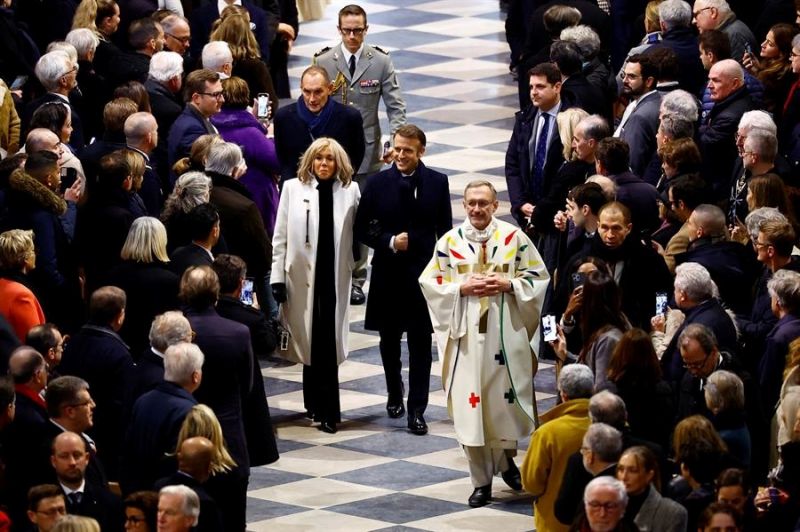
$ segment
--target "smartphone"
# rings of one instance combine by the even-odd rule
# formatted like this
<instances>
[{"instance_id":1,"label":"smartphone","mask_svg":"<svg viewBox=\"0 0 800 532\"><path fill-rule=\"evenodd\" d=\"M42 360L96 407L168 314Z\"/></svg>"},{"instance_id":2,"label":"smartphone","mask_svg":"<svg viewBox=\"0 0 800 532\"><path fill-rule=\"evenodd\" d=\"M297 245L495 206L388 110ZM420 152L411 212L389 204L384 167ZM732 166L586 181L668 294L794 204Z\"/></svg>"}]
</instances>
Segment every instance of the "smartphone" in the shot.
<instances>
[{"instance_id":1,"label":"smartphone","mask_svg":"<svg viewBox=\"0 0 800 532\"><path fill-rule=\"evenodd\" d=\"M61 182L60 187L60 191L62 195L67 189L73 186L78 177L76 168L61 168L60 173Z\"/></svg>"},{"instance_id":2,"label":"smartphone","mask_svg":"<svg viewBox=\"0 0 800 532\"><path fill-rule=\"evenodd\" d=\"M745 43L744 46L745 52L750 55L754 55L753 54L752 46L748 43Z\"/></svg>"},{"instance_id":3,"label":"smartphone","mask_svg":"<svg viewBox=\"0 0 800 532\"><path fill-rule=\"evenodd\" d=\"M15 78L10 87L11 91L21 90L25 84L28 78L29 77L24 75L20 75Z\"/></svg>"},{"instance_id":4,"label":"smartphone","mask_svg":"<svg viewBox=\"0 0 800 532\"><path fill-rule=\"evenodd\" d=\"M257 97L257 115L259 119L267 119L269 116L269 105L270 99L268 93L259 93Z\"/></svg>"},{"instance_id":5,"label":"smartphone","mask_svg":"<svg viewBox=\"0 0 800 532\"><path fill-rule=\"evenodd\" d=\"M556 325L556 319L554 315L547 315L543 317L542 322L544 336L543 337L544 341L548 342L555 341L558 337Z\"/></svg>"},{"instance_id":6,"label":"smartphone","mask_svg":"<svg viewBox=\"0 0 800 532\"><path fill-rule=\"evenodd\" d=\"M391 155L392 151L392 149L390 141L386 141L383 146L383 151L382 158L386 158L387 156Z\"/></svg>"},{"instance_id":7,"label":"smartphone","mask_svg":"<svg viewBox=\"0 0 800 532\"><path fill-rule=\"evenodd\" d=\"M254 302L253 293L253 279L247 277L243 282L242 289L240 295L240 300L244 305L252 306Z\"/></svg>"},{"instance_id":8,"label":"smartphone","mask_svg":"<svg viewBox=\"0 0 800 532\"><path fill-rule=\"evenodd\" d=\"M282 329L280 335L279 349L282 351L288 350L289 344L289 338L290 336L288 330Z\"/></svg>"},{"instance_id":9,"label":"smartphone","mask_svg":"<svg viewBox=\"0 0 800 532\"><path fill-rule=\"evenodd\" d=\"M656 295L656 315L665 315L667 310L668 297L666 292L658 292Z\"/></svg>"},{"instance_id":10,"label":"smartphone","mask_svg":"<svg viewBox=\"0 0 800 532\"><path fill-rule=\"evenodd\" d=\"M574 272L571 277L573 285L573 288L577 288L582 286L584 284L585 278L585 274L580 272Z\"/></svg>"}]
</instances>

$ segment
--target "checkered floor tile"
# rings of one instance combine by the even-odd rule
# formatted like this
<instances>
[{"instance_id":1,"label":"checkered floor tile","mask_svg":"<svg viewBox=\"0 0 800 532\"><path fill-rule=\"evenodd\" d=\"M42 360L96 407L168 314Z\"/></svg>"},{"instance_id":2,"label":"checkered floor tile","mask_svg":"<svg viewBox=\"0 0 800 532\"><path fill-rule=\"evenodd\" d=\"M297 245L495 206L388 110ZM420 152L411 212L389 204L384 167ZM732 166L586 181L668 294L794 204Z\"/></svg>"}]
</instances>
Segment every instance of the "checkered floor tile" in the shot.
<instances>
[{"instance_id":1,"label":"checkered floor tile","mask_svg":"<svg viewBox=\"0 0 800 532\"><path fill-rule=\"evenodd\" d=\"M430 404L425 414L431 431L424 438L408 434L404 419L387 418L385 386L376 334L363 329L364 306L351 308L350 356L339 370L343 422L335 435L321 433L303 414L301 367L270 359L261 364L282 458L268 466L253 468L248 496L248 530L405 530L531 530L533 526L531 499L506 487L499 478L495 484L492 504L482 509L470 509L465 502L471 491L467 462L456 441L440 379L441 366L435 360L432 368ZM368 13L370 27L367 41L391 52L406 103L409 122L419 125L429 136L425 164L448 174L456 224L465 217L461 201L464 185L474 179L489 179L500 192L500 218L511 220L503 168L506 145L510 136L516 104L516 85L507 71L508 48L503 35L503 18L496 0L380 0L361 4ZM289 64L294 96L299 96L299 76L318 49L337 43L336 12L349 1L335 0L328 7L325 19L303 23ZM536 380L540 412L555 404L554 367L541 362ZM528 439L519 442L520 462ZM383 132L388 132L385 113L381 112Z\"/></svg>"}]
</instances>

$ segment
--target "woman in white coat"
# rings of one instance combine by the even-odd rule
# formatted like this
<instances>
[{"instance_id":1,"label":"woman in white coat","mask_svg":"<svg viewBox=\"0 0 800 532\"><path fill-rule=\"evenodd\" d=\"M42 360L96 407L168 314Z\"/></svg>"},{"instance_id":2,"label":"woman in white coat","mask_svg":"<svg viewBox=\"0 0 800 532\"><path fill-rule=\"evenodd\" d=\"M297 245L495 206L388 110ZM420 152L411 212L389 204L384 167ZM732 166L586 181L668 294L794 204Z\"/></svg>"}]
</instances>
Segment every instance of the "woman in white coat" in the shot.
<instances>
[{"instance_id":1,"label":"woman in white coat","mask_svg":"<svg viewBox=\"0 0 800 532\"><path fill-rule=\"evenodd\" d=\"M290 335L287 348L280 353L293 361L304 363L303 374L304 403L310 418L320 423L320 430L331 433L336 432L336 424L341 421L338 386L338 365L344 361L347 350L349 296L353 264L353 225L360 196L359 187L351 181L353 170L346 152L334 139L320 138L313 142L303 155L298 170L298 178L286 181L281 194L273 239L272 290L277 302L281 304L281 318Z\"/></svg>"}]
</instances>

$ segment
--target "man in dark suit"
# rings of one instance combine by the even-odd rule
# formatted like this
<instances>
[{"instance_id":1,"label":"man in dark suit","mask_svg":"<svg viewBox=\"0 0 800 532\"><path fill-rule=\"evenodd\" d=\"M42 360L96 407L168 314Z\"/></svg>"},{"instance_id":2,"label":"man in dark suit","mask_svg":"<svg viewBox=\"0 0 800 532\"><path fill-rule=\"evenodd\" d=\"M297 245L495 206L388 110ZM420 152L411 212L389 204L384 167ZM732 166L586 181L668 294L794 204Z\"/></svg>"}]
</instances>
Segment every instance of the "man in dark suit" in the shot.
<instances>
[{"instance_id":1,"label":"man in dark suit","mask_svg":"<svg viewBox=\"0 0 800 532\"><path fill-rule=\"evenodd\" d=\"M27 104L21 117L21 136L27 133L31 118L36 109L48 102L58 102L67 105L70 109L73 129L69 143L74 153L79 153L83 148L85 144L81 119L77 108L73 106L70 100L70 93L77 88L77 77L78 67L77 62L73 62L65 52L59 50L44 54L37 63L35 68L36 76L47 91L45 95Z\"/></svg>"},{"instance_id":2,"label":"man in dark suit","mask_svg":"<svg viewBox=\"0 0 800 532\"><path fill-rule=\"evenodd\" d=\"M237 1L233 0L224 0L220 1L207 1L204 5L192 10L190 18L191 36L191 55L197 58L201 57L202 48L207 43L214 23L221 15L220 4L235 5L240 5L248 11L252 30L260 49L262 60L269 65L270 49L271 45L275 38L280 20L280 11L277 0L264 0L259 2L262 7L248 0Z\"/></svg>"},{"instance_id":3,"label":"man in dark suit","mask_svg":"<svg viewBox=\"0 0 800 532\"><path fill-rule=\"evenodd\" d=\"M558 239L554 232L552 212L543 216L541 212L537 213L536 204L547 195L554 184L557 173L564 161L556 116L569 105L561 99L561 73L554 64L542 63L531 69L529 75L532 106L516 114L514 128L505 157L505 173L511 205L511 212L519 225L530 234L541 254L549 271L554 271L557 258L557 247Z\"/></svg>"},{"instance_id":4,"label":"man in dark suit","mask_svg":"<svg viewBox=\"0 0 800 532\"><path fill-rule=\"evenodd\" d=\"M9 373L14 383L16 402L16 410L13 420L3 433L3 461L6 467L5 476L6 484L9 488L11 518L24 519L26 506L25 495L30 487L36 484L36 480L31 473L35 469L44 467L37 443L41 440L49 422L45 403L40 394L47 386L47 370L44 358L31 347L21 346L14 351L9 360Z\"/></svg>"},{"instance_id":5,"label":"man in dark suit","mask_svg":"<svg viewBox=\"0 0 800 532\"><path fill-rule=\"evenodd\" d=\"M677 56L680 66L677 80L681 88L696 96L700 94L704 86L704 69L698 53L698 40L691 23L692 19L692 8L687 2L674 0L666 3L658 7L659 21L661 32L661 41L655 44L652 49L664 47L673 50Z\"/></svg>"},{"instance_id":6,"label":"man in dark suit","mask_svg":"<svg viewBox=\"0 0 800 532\"><path fill-rule=\"evenodd\" d=\"M63 375L74 375L87 381L97 403L96 422L92 435L97 440L102 462L111 479L117 479L121 446L124 435L124 406L127 395L130 391L134 376L134 364L127 346L118 334L125 317L126 294L121 289L108 285L95 291L90 298L89 309L89 321L73 336L65 349L60 367Z\"/></svg>"},{"instance_id":7,"label":"man in dark suit","mask_svg":"<svg viewBox=\"0 0 800 532\"><path fill-rule=\"evenodd\" d=\"M369 178L361 199L356 219L356 237L374 250L371 281L364 328L380 332L380 350L386 378L388 394L387 412L391 418L404 415L401 353L400 342L403 332L407 333L409 360L408 426L412 433L420 435L427 433L427 426L423 416L427 404L430 381L432 327L418 279L430 258L437 240L453 227L447 176L426 167L420 159L425 152L426 136L418 127L408 124L397 129L394 138L395 163L392 167Z\"/></svg>"},{"instance_id":8,"label":"man in dark suit","mask_svg":"<svg viewBox=\"0 0 800 532\"><path fill-rule=\"evenodd\" d=\"M128 149L135 151L143 157L145 162L145 170L138 194L141 198L147 210L149 216L158 217L161 211L163 199L162 183L153 166L151 155L157 146L159 140L158 129L158 124L154 116L147 112L137 112L125 119L124 132Z\"/></svg>"},{"instance_id":9,"label":"man in dark suit","mask_svg":"<svg viewBox=\"0 0 800 532\"><path fill-rule=\"evenodd\" d=\"M555 63L562 75L561 95L564 100L569 102L569 106L581 108L590 114L597 114L609 120L611 113L611 109L600 88L589 83L582 71L583 59L580 49L576 43L565 41L555 41L550 48L550 60Z\"/></svg>"},{"instance_id":10,"label":"man in dark suit","mask_svg":"<svg viewBox=\"0 0 800 532\"><path fill-rule=\"evenodd\" d=\"M193 142L199 137L205 134L216 134L217 130L210 122L210 117L219 112L224 99L219 75L215 72L205 69L200 69L190 73L187 77L184 86L184 97L186 105L182 113L176 118L169 131L167 150L167 163L170 170L176 161L183 157L188 156ZM170 181L174 185L174 178Z\"/></svg>"},{"instance_id":11,"label":"man in dark suit","mask_svg":"<svg viewBox=\"0 0 800 532\"><path fill-rule=\"evenodd\" d=\"M330 137L338 141L349 156L351 165L355 172L360 167L365 151L365 142L363 130L363 122L360 112L355 108L341 104L330 97L331 81L327 70L318 66L311 66L304 71L301 77L301 89L302 99L295 104L282 107L275 113L274 122L276 151L281 164L281 181L297 177L297 169L300 158L311 143L318 137Z\"/></svg>"},{"instance_id":12,"label":"man in dark suit","mask_svg":"<svg viewBox=\"0 0 800 532\"><path fill-rule=\"evenodd\" d=\"M181 292L187 305L186 314L196 334L195 341L205 356L203 383L195 393L196 400L211 407L219 419L229 451L238 466L232 471L234 488L230 489L225 500L217 500L225 520L225 530L241 532L245 529L246 498L250 461L245 433L243 412L244 404L252 398L251 391L253 380L253 359L249 330L245 325L220 317L214 308L219 292L219 282L216 274L209 266L200 266L188 270L182 279Z\"/></svg>"},{"instance_id":13,"label":"man in dark suit","mask_svg":"<svg viewBox=\"0 0 800 532\"><path fill-rule=\"evenodd\" d=\"M89 459L89 455L86 443L79 435L72 432L63 432L54 439L52 446L51 463L55 471L58 483L65 494L67 510L69 514L81 515L95 519L100 524L101 530L111 532L123 530L123 520L122 503L120 497L111 492L108 487L91 481L85 474Z\"/></svg>"},{"instance_id":14,"label":"man in dark suit","mask_svg":"<svg viewBox=\"0 0 800 532\"><path fill-rule=\"evenodd\" d=\"M657 189L652 185L643 181L629 169L630 148L624 140L613 138L606 138L599 142L595 155L597 172L612 179L617 187L617 200L627 206L631 210L633 227L636 236L649 235L660 226L658 206L659 196Z\"/></svg>"},{"instance_id":15,"label":"man in dark suit","mask_svg":"<svg viewBox=\"0 0 800 532\"><path fill-rule=\"evenodd\" d=\"M115 151L126 148L124 129L124 125L127 118L136 112L136 106L128 98L116 98L104 104L102 120L104 132L102 137L86 147L79 156L87 181L87 188L93 191L99 181L100 161L103 157Z\"/></svg>"},{"instance_id":16,"label":"man in dark suit","mask_svg":"<svg viewBox=\"0 0 800 532\"><path fill-rule=\"evenodd\" d=\"M661 99L661 95L656 89L658 74L658 67L647 54L637 54L628 58L624 68L622 93L629 99L629 103L615 132L614 136L628 143L630 147L630 169L638 176L643 175L656 150L656 135L659 123L659 114Z\"/></svg>"},{"instance_id":17,"label":"man in dark suit","mask_svg":"<svg viewBox=\"0 0 800 532\"><path fill-rule=\"evenodd\" d=\"M221 232L220 216L216 207L210 203L204 203L194 207L189 213L188 218L192 241L190 244L176 248L172 253L170 259L170 268L180 277L189 266L212 265L214 258L211 251L219 240Z\"/></svg>"},{"instance_id":18,"label":"man in dark suit","mask_svg":"<svg viewBox=\"0 0 800 532\"><path fill-rule=\"evenodd\" d=\"M149 339L150 345L140 355L136 363L133 391L130 396L128 407L132 407L138 398L145 393L151 390L164 381L164 354L169 347L178 343L191 341L192 337L191 325L180 311L167 311L154 319L149 332Z\"/></svg>"},{"instance_id":19,"label":"man in dark suit","mask_svg":"<svg viewBox=\"0 0 800 532\"><path fill-rule=\"evenodd\" d=\"M111 78L112 86L118 86L131 81L145 82L148 76L150 60L153 55L163 50L165 43L165 37L163 29L160 24L150 17L133 20L128 29L128 42L133 52L124 54L112 67Z\"/></svg>"},{"instance_id":20,"label":"man in dark suit","mask_svg":"<svg viewBox=\"0 0 800 532\"><path fill-rule=\"evenodd\" d=\"M153 55L150 61L148 76L144 84L150 99L151 111L158 125L160 132L156 148L153 152L153 157L156 171L164 188L164 192L168 193L169 177L169 170L167 158L167 141L172 125L183 110L180 95L183 84L183 60L181 56L174 52L161 51Z\"/></svg>"},{"instance_id":21,"label":"man in dark suit","mask_svg":"<svg viewBox=\"0 0 800 532\"><path fill-rule=\"evenodd\" d=\"M178 470L170 476L161 479L156 482L154 487L156 491L166 486L177 485L183 485L192 489L198 496L200 503L200 514L195 530L199 532L216 532L224 530L222 517L217 504L203 486L210 476L211 472L211 465L215 450L211 441L203 437L194 437L185 439L177 453L178 463Z\"/></svg>"},{"instance_id":22,"label":"man in dark suit","mask_svg":"<svg viewBox=\"0 0 800 532\"><path fill-rule=\"evenodd\" d=\"M198 346L183 341L166 348L164 355L164 380L139 398L134 405L125 443L122 488L125 493L150 489L155 481L168 474L174 466L174 461L166 458L164 454L174 452L181 426L187 414L198 401L191 395L200 385L203 374L202 368L204 357Z\"/></svg>"}]
</instances>

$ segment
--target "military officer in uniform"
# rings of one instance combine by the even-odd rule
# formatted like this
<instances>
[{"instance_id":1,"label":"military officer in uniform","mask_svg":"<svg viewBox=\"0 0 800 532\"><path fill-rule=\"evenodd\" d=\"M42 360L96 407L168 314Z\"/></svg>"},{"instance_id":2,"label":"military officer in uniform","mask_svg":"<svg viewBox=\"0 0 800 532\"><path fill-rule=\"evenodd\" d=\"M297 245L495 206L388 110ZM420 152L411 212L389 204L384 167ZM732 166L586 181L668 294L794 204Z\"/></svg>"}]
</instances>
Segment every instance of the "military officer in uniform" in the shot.
<instances>
[{"instance_id":1,"label":"military officer in uniform","mask_svg":"<svg viewBox=\"0 0 800 532\"><path fill-rule=\"evenodd\" d=\"M379 100L383 98L393 135L398 128L406 123L406 110L392 62L387 52L364 42L368 28L366 11L358 5L347 5L338 12L338 28L342 38L341 45L326 48L315 54L314 63L324 68L334 82L331 97L342 103L356 107L362 115L366 148L363 160L354 177L362 189L367 177L379 171L383 163L391 161L391 151L384 156L381 140L381 133L378 115ZM353 272L353 286L351 294L351 304L364 304L365 298L361 287L366 279L367 249L363 244L360 248L361 257Z\"/></svg>"}]
</instances>

